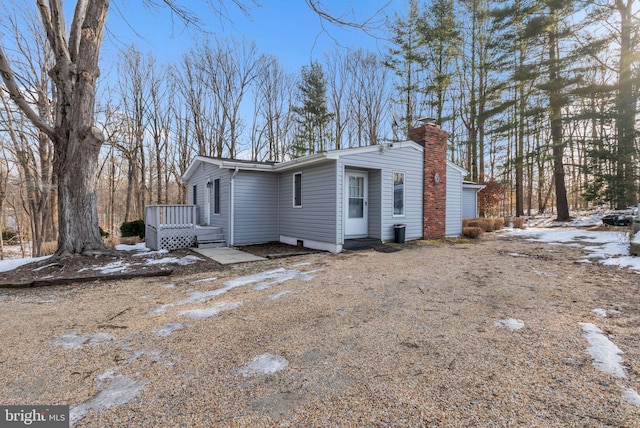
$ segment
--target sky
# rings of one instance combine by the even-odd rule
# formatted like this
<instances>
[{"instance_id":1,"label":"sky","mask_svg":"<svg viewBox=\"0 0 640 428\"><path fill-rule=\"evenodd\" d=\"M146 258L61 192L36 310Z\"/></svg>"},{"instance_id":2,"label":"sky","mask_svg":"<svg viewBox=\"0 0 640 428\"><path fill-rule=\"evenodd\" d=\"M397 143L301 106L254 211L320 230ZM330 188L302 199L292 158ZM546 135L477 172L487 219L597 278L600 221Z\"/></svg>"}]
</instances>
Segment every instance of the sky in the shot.
<instances>
[{"instance_id":1,"label":"sky","mask_svg":"<svg viewBox=\"0 0 640 428\"><path fill-rule=\"evenodd\" d=\"M394 10L405 5L403 1L375 0L355 0L351 1L325 0L321 3L331 15L348 21L363 22L381 10L374 20L379 25L369 34L360 29L340 27L323 21L303 0L262 0L260 6L253 6L252 0L242 0L244 4L249 5L248 16L229 0L223 1L226 18L220 18L205 0L184 2L202 23L202 30L195 27L187 28L165 7L153 8L141 0L117 0L111 2L107 23L107 31L102 52L103 63L110 64L120 50L134 43L141 52L152 52L160 62L178 62L194 43L207 35L229 37L256 43L260 53L271 54L279 58L286 71L294 74L313 60L321 60L324 54L335 49L362 48L378 53L387 52L384 29L385 15L393 16ZM66 12L70 22L72 9ZM66 7L73 7L74 2L69 2ZM217 0L209 1L217 5Z\"/></svg>"}]
</instances>

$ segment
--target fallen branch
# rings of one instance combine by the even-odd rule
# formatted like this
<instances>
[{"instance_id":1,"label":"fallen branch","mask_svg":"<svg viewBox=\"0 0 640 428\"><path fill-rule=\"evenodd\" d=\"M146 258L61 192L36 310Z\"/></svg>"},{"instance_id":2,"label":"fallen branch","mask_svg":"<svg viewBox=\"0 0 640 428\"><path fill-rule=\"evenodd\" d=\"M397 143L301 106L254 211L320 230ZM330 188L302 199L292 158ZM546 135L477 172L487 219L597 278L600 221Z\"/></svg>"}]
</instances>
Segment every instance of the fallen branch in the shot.
<instances>
[{"instance_id":1,"label":"fallen branch","mask_svg":"<svg viewBox=\"0 0 640 428\"><path fill-rule=\"evenodd\" d=\"M101 275L82 277L56 278L38 279L30 282L8 283L0 283L0 288L17 288L36 287L60 285L64 285L78 283L98 281L124 280L129 279L149 277L158 277L171 275L173 271L172 269L163 269L159 270L145 271L140 272L122 273L107 275Z\"/></svg>"}]
</instances>

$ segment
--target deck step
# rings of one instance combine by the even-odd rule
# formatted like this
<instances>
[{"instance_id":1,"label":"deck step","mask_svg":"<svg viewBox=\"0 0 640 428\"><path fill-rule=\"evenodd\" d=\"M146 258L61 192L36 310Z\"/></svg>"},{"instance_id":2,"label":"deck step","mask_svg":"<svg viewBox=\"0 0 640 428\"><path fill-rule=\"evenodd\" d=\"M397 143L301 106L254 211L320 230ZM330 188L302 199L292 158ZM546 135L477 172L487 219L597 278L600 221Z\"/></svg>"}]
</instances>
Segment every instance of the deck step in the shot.
<instances>
[{"instance_id":1,"label":"deck step","mask_svg":"<svg viewBox=\"0 0 640 428\"><path fill-rule=\"evenodd\" d=\"M212 240L198 239L196 243L197 248L211 248L226 247L227 245L225 240L223 239L216 239Z\"/></svg>"}]
</instances>

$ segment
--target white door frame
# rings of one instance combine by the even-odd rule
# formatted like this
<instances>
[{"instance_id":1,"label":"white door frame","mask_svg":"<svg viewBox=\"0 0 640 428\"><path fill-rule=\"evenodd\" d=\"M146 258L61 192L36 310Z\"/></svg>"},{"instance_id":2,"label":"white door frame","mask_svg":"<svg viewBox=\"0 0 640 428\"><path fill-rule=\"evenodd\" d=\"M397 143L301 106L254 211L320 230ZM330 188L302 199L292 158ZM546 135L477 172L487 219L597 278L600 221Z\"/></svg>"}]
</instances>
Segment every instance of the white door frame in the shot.
<instances>
[{"instance_id":1,"label":"white door frame","mask_svg":"<svg viewBox=\"0 0 640 428\"><path fill-rule=\"evenodd\" d=\"M368 236L368 172L364 171L349 170L345 170L344 189L344 236L347 238L363 238ZM349 182L350 177L362 178L362 197L363 201L362 206L362 217L354 218L350 218L349 201L350 197L349 192Z\"/></svg>"},{"instance_id":2,"label":"white door frame","mask_svg":"<svg viewBox=\"0 0 640 428\"><path fill-rule=\"evenodd\" d=\"M211 194L213 186L210 187L206 185L212 182L210 177L208 177L205 183L204 190L204 213L203 220L206 226L211 224Z\"/></svg>"}]
</instances>

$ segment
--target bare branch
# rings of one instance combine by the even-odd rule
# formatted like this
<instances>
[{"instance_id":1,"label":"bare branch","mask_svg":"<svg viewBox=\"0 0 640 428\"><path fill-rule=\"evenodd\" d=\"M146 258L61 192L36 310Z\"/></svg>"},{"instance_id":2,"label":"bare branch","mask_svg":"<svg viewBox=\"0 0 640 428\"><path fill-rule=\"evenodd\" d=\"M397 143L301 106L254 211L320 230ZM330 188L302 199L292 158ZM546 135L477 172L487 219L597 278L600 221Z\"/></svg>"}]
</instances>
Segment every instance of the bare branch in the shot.
<instances>
[{"instance_id":1,"label":"bare branch","mask_svg":"<svg viewBox=\"0 0 640 428\"><path fill-rule=\"evenodd\" d=\"M70 54L72 61L76 61L78 55L80 43L81 36L82 24L88 5L88 0L78 0L76 6L70 32L69 47L71 51Z\"/></svg>"},{"instance_id":2,"label":"bare branch","mask_svg":"<svg viewBox=\"0 0 640 428\"><path fill-rule=\"evenodd\" d=\"M71 60L65 38L66 31L61 1L59 0L52 0L50 4L51 10L44 0L38 0L37 5L41 15L43 25L45 29L47 37L52 48L57 61L64 61L70 64Z\"/></svg>"},{"instance_id":3,"label":"bare branch","mask_svg":"<svg viewBox=\"0 0 640 428\"><path fill-rule=\"evenodd\" d=\"M0 45L0 73L2 76L3 81L9 93L10 97L36 127L46 134L55 142L56 137L54 129L39 116L31 107L20 90L16 82L7 57L4 52L4 49Z\"/></svg>"}]
</instances>

